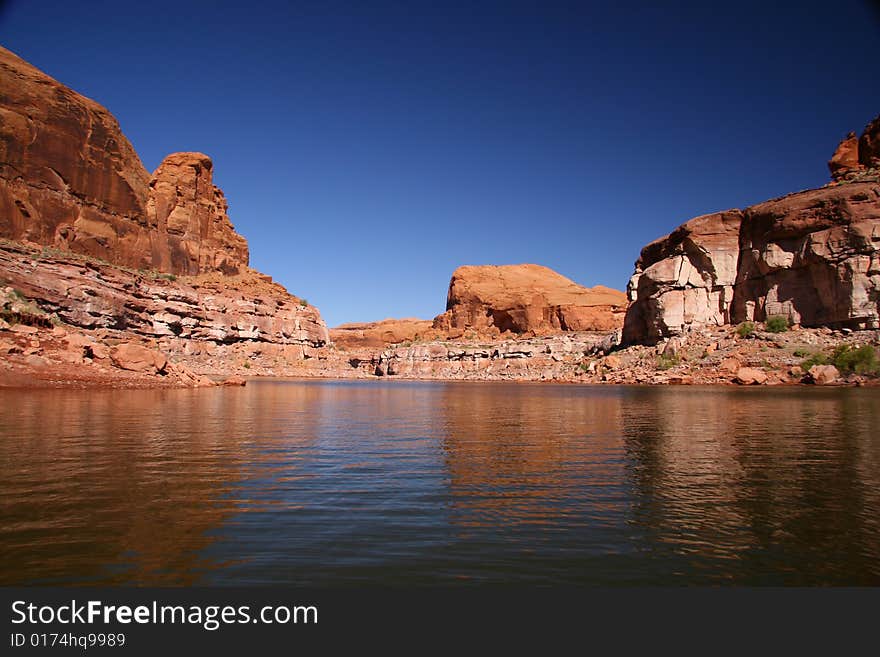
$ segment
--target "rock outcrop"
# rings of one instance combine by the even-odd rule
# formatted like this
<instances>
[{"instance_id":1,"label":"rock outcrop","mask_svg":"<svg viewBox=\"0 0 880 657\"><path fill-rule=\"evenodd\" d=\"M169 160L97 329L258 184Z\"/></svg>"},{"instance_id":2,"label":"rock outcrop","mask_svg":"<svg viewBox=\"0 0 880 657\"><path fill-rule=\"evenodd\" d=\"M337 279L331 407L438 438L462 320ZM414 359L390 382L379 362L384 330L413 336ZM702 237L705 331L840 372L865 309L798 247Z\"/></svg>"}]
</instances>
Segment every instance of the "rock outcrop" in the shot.
<instances>
[{"instance_id":1,"label":"rock outcrop","mask_svg":"<svg viewBox=\"0 0 880 657\"><path fill-rule=\"evenodd\" d=\"M182 279L166 276L140 274L85 257L45 252L12 243L0 244L0 272L5 281L45 312L71 327L89 330L103 330L140 339L154 340L163 352L185 359L207 352L249 354L256 350L295 360L310 356L329 341L328 331L317 309L306 305L268 277L249 269L235 277L218 274Z\"/></svg>"},{"instance_id":2,"label":"rock outcrop","mask_svg":"<svg viewBox=\"0 0 880 657\"><path fill-rule=\"evenodd\" d=\"M704 326L766 320L774 316L785 316L792 324L860 329L880 326L880 172L876 168L880 116L871 123L857 141L854 134L842 142L829 165L836 182L819 189L800 192L740 210L731 210L693 219L643 249L628 288L629 303L623 333L623 343L651 343Z\"/></svg>"},{"instance_id":3,"label":"rock outcrop","mask_svg":"<svg viewBox=\"0 0 880 657\"><path fill-rule=\"evenodd\" d=\"M833 181L857 180L861 179L865 173L872 170L875 175L880 167L880 115L866 126L861 135L857 137L854 132L850 132L840 143L828 164Z\"/></svg>"},{"instance_id":4,"label":"rock outcrop","mask_svg":"<svg viewBox=\"0 0 880 657\"><path fill-rule=\"evenodd\" d=\"M56 81L0 46L0 237L72 251L132 268L187 275L216 271L235 273L248 264L247 244L234 230L228 218L222 193L211 183L211 159L196 153L180 153L169 156L151 177L114 118L105 108Z\"/></svg>"},{"instance_id":5,"label":"rock outcrop","mask_svg":"<svg viewBox=\"0 0 880 657\"><path fill-rule=\"evenodd\" d=\"M870 169L880 169L880 115L868 124L859 139L858 154L859 152L859 163L864 167Z\"/></svg>"},{"instance_id":6,"label":"rock outcrop","mask_svg":"<svg viewBox=\"0 0 880 657\"><path fill-rule=\"evenodd\" d=\"M341 325L330 330L330 338L334 345L341 349L360 348L380 348L387 345L396 344L432 337L437 333L433 329L431 320L424 320L413 318L387 319L378 322L362 323L349 323Z\"/></svg>"},{"instance_id":7,"label":"rock outcrop","mask_svg":"<svg viewBox=\"0 0 880 657\"><path fill-rule=\"evenodd\" d=\"M633 342L653 341L665 336L681 334L690 325L722 325L730 323L739 252L738 238L743 215L738 209L694 218L682 225L669 235L655 241L643 248L626 292L630 301L624 324L624 341Z\"/></svg>"},{"instance_id":8,"label":"rock outcrop","mask_svg":"<svg viewBox=\"0 0 880 657\"><path fill-rule=\"evenodd\" d=\"M453 335L469 329L480 332L521 334L530 333L537 335L563 331L609 331L619 328L622 322L626 302L624 293L602 286L585 288L548 268L532 264L499 266L461 266L454 272L449 287L446 312L434 319L434 328Z\"/></svg>"},{"instance_id":9,"label":"rock outcrop","mask_svg":"<svg viewBox=\"0 0 880 657\"><path fill-rule=\"evenodd\" d=\"M740 258L732 318L734 322L757 320L762 321L772 316L785 316L793 323L808 326L825 326L858 328L877 328L880 317L880 183L852 183L803 192L751 207L746 212L740 235Z\"/></svg>"},{"instance_id":10,"label":"rock outcrop","mask_svg":"<svg viewBox=\"0 0 880 657\"><path fill-rule=\"evenodd\" d=\"M247 265L249 256L247 243L243 237L236 233L227 214L227 203L222 191L211 182L213 165L209 156L199 153L177 153L167 156L151 177L147 214L158 235L154 242L153 260L157 270L189 275L217 271L232 275L238 273Z\"/></svg>"},{"instance_id":11,"label":"rock outcrop","mask_svg":"<svg viewBox=\"0 0 880 657\"><path fill-rule=\"evenodd\" d=\"M260 358L272 363L304 362L330 341L319 312L248 266L248 244L230 223L224 194L213 183L212 159L201 153L170 154L150 176L113 116L102 106L62 85L7 50L0 48L0 279L28 301L27 312L17 306L3 309L11 322L47 322L47 316L72 331L86 332L98 351L114 347L107 360L118 370L190 385L209 384L200 372L223 373L264 366ZM115 376L112 367L95 379L106 383Z\"/></svg>"},{"instance_id":12,"label":"rock outcrop","mask_svg":"<svg viewBox=\"0 0 880 657\"><path fill-rule=\"evenodd\" d=\"M855 132L850 132L839 144L828 164L831 175L834 180L842 179L849 172L860 168L859 157L859 139Z\"/></svg>"}]
</instances>

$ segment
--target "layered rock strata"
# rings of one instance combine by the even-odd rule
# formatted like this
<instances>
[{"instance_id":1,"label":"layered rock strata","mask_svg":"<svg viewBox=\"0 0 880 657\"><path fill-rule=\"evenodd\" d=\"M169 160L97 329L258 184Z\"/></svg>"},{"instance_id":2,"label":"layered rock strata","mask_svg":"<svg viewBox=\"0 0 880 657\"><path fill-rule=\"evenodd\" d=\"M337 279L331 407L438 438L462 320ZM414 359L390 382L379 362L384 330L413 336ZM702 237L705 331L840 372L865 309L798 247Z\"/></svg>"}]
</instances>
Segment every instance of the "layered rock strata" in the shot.
<instances>
[{"instance_id":1,"label":"layered rock strata","mask_svg":"<svg viewBox=\"0 0 880 657\"><path fill-rule=\"evenodd\" d=\"M70 327L89 330L102 330L154 341L165 353L183 358L202 353L230 351L233 347L272 352L293 359L308 357L329 342L328 331L316 308L305 305L267 277L248 269L236 276L214 275L176 279L160 275L145 275L87 258L80 258L60 252L37 250L13 243L2 243L0 247L0 271L6 283L17 290L44 311Z\"/></svg>"},{"instance_id":2,"label":"layered rock strata","mask_svg":"<svg viewBox=\"0 0 880 657\"><path fill-rule=\"evenodd\" d=\"M564 335L500 340L487 344L464 341L433 341L404 346L388 347L382 350L363 350L344 354L344 358L329 359L324 365L336 377L387 377L411 379L471 380L564 380L575 372L587 354L601 351L606 335L594 333L572 333Z\"/></svg>"},{"instance_id":3,"label":"layered rock strata","mask_svg":"<svg viewBox=\"0 0 880 657\"><path fill-rule=\"evenodd\" d=\"M880 172L876 152L880 118L871 122L857 142L854 135L843 142L829 165L836 182L819 189L796 193L747 208L698 217L643 248L627 290L629 301L623 332L624 343L650 343L704 326L732 324L781 316L793 324L863 329L880 327Z\"/></svg>"}]
</instances>

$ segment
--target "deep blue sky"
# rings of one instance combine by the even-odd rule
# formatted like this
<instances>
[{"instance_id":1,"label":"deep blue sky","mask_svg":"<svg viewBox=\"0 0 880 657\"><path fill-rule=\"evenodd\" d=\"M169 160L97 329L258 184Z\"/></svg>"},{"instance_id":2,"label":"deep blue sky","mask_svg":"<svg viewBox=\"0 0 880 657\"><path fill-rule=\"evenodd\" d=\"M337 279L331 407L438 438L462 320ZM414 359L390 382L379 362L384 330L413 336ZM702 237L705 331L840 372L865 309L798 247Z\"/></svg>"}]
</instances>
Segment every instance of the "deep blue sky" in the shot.
<instances>
[{"instance_id":1,"label":"deep blue sky","mask_svg":"<svg viewBox=\"0 0 880 657\"><path fill-rule=\"evenodd\" d=\"M251 263L319 307L329 325L395 316L431 317L443 310L449 275L459 264L541 263L583 284L624 288L641 246L695 215L750 204L828 181L826 163L839 139L880 113L878 14L862 1L774 3L745 1L679 3L537 2L168 2L22 1L8 3L0 19L0 42L52 76L111 109L150 171L170 152L196 149L214 157L216 183L226 192L234 225L250 242Z\"/></svg>"}]
</instances>

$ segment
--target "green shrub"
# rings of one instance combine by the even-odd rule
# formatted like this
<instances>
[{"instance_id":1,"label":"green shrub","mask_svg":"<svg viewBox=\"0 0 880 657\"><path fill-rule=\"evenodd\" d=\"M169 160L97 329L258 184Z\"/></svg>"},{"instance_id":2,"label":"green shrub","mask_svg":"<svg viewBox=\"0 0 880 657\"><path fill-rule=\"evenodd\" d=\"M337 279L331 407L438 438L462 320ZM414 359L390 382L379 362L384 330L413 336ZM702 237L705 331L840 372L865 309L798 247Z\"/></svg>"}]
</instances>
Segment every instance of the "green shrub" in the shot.
<instances>
[{"instance_id":1,"label":"green shrub","mask_svg":"<svg viewBox=\"0 0 880 657\"><path fill-rule=\"evenodd\" d=\"M664 354L659 356L657 360L657 368L661 370L667 370L681 363L681 358L677 355L670 355Z\"/></svg>"},{"instance_id":2,"label":"green shrub","mask_svg":"<svg viewBox=\"0 0 880 657\"><path fill-rule=\"evenodd\" d=\"M808 357L810 354L809 350L803 349L796 349L793 353L794 357L804 358Z\"/></svg>"},{"instance_id":3,"label":"green shrub","mask_svg":"<svg viewBox=\"0 0 880 657\"><path fill-rule=\"evenodd\" d=\"M744 338L751 336L755 331L755 323L747 321L742 323L737 327L736 332L739 337Z\"/></svg>"},{"instance_id":4,"label":"green shrub","mask_svg":"<svg viewBox=\"0 0 880 657\"><path fill-rule=\"evenodd\" d=\"M815 365L824 365L829 363L829 360L827 356L821 353L814 353L802 362L800 366L806 373L809 369Z\"/></svg>"},{"instance_id":5,"label":"green shrub","mask_svg":"<svg viewBox=\"0 0 880 657\"><path fill-rule=\"evenodd\" d=\"M870 345L865 345L855 348L849 345L840 345L832 352L831 361L840 372L853 372L859 374L872 374L878 372L878 361L875 349Z\"/></svg>"},{"instance_id":6,"label":"green shrub","mask_svg":"<svg viewBox=\"0 0 880 657\"><path fill-rule=\"evenodd\" d=\"M777 315L779 316L774 316L768 317L765 323L765 327L768 332L775 333L779 333L786 332L789 328L789 319L785 316Z\"/></svg>"}]
</instances>

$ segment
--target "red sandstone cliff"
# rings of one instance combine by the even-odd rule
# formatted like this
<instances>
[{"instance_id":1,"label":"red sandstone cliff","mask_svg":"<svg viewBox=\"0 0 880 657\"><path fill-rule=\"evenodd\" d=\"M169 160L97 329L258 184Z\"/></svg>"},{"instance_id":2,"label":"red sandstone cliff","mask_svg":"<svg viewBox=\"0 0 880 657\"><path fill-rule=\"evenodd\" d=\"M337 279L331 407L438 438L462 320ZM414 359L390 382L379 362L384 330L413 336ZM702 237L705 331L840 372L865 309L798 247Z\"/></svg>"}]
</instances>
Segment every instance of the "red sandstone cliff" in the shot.
<instances>
[{"instance_id":1,"label":"red sandstone cliff","mask_svg":"<svg viewBox=\"0 0 880 657\"><path fill-rule=\"evenodd\" d=\"M433 330L432 321L413 318L397 319L390 318L378 322L360 323L349 323L341 325L330 330L330 337L334 345L345 349L354 348L380 348L386 345L396 344L434 337L437 332Z\"/></svg>"},{"instance_id":2,"label":"red sandstone cliff","mask_svg":"<svg viewBox=\"0 0 880 657\"><path fill-rule=\"evenodd\" d=\"M128 340L147 344L205 371L233 371L256 356L280 364L311 357L330 340L320 313L265 276L248 268L248 242L233 229L223 192L212 183L212 159L201 153L170 154L150 176L112 115L102 106L62 85L7 50L0 48L0 281L26 296L44 316L114 345Z\"/></svg>"},{"instance_id":3,"label":"red sandstone cliff","mask_svg":"<svg viewBox=\"0 0 880 657\"><path fill-rule=\"evenodd\" d=\"M871 122L857 140L853 133L840 144L828 166L836 182L819 189L800 192L740 210L732 210L693 219L642 249L628 288L629 301L623 333L624 343L652 342L707 325L722 325L783 315L795 324L863 329L880 327L880 125L880 117Z\"/></svg>"},{"instance_id":4,"label":"red sandstone cliff","mask_svg":"<svg viewBox=\"0 0 880 657\"><path fill-rule=\"evenodd\" d=\"M223 193L212 184L210 158L198 153L171 154L150 177L115 119L104 107L57 82L1 46L0 49L0 237L68 250L132 268L188 275L214 271L236 273L248 263L247 245L228 220Z\"/></svg>"},{"instance_id":5,"label":"red sandstone cliff","mask_svg":"<svg viewBox=\"0 0 880 657\"><path fill-rule=\"evenodd\" d=\"M449 287L446 312L434 319L434 327L444 332L467 330L543 334L566 331L610 331L620 327L626 302L624 293L601 286L586 288L546 267L532 264L497 266L461 266L454 272Z\"/></svg>"}]
</instances>

